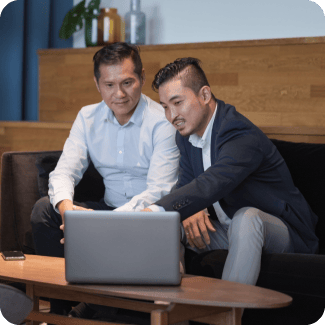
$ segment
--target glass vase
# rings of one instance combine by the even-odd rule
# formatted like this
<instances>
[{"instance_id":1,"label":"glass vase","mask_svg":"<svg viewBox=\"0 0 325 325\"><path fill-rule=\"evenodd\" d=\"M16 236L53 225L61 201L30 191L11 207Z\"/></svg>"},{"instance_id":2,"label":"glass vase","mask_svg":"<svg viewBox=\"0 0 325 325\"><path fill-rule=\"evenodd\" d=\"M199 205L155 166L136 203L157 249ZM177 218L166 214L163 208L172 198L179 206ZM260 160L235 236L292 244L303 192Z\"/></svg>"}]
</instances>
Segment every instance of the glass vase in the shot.
<instances>
[{"instance_id":1,"label":"glass vase","mask_svg":"<svg viewBox=\"0 0 325 325\"><path fill-rule=\"evenodd\" d=\"M102 8L99 16L98 17L98 34L97 45L106 45L117 42L121 41L121 18L118 14L116 8Z\"/></svg>"},{"instance_id":2,"label":"glass vase","mask_svg":"<svg viewBox=\"0 0 325 325\"><path fill-rule=\"evenodd\" d=\"M131 0L131 7L129 12L125 16L125 41L130 44L145 45L146 27L145 14L140 11L140 0Z\"/></svg>"}]
</instances>

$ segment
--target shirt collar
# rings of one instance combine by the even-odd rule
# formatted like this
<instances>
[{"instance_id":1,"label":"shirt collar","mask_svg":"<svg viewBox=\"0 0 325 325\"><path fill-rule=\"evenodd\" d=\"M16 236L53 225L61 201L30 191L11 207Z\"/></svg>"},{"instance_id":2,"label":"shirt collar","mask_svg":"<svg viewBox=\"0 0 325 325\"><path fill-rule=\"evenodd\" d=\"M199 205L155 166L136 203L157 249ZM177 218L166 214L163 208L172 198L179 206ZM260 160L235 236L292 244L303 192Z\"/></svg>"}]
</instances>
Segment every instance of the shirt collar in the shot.
<instances>
[{"instance_id":1,"label":"shirt collar","mask_svg":"<svg viewBox=\"0 0 325 325\"><path fill-rule=\"evenodd\" d=\"M211 141L211 136L213 125L215 118L217 110L217 104L216 107L212 116L207 127L206 128L204 133L202 137L199 136L195 133L191 135L190 134L189 141L194 147L200 148L203 148L207 142Z\"/></svg>"},{"instance_id":2,"label":"shirt collar","mask_svg":"<svg viewBox=\"0 0 325 325\"><path fill-rule=\"evenodd\" d=\"M139 127L141 127L143 120L144 112L147 104L145 99L143 95L141 93L140 99L134 112L129 121L125 125L125 126L129 124L130 123L132 123L138 126ZM114 115L113 111L106 105L108 108L108 110L107 119L112 123L120 125Z\"/></svg>"}]
</instances>

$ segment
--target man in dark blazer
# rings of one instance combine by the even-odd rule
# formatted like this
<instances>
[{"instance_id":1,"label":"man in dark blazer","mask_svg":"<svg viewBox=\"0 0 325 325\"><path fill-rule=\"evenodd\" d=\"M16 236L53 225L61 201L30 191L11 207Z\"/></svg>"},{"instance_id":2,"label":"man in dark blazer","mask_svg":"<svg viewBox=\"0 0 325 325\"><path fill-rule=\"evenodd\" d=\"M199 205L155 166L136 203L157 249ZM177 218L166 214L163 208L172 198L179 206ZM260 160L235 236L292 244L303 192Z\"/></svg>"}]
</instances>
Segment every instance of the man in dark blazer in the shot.
<instances>
[{"instance_id":1,"label":"man in dark blazer","mask_svg":"<svg viewBox=\"0 0 325 325\"><path fill-rule=\"evenodd\" d=\"M170 123L178 130L176 138L181 155L178 181L172 193L159 200L146 211L179 211L182 221L183 243L198 252L215 249L228 249L228 255L221 279L254 285L258 278L262 253L315 253L318 248L318 240L314 232L317 218L300 192L295 186L287 166L277 149L261 130L241 114L236 111L235 107L215 98L198 60L193 58L183 58L175 61L160 70L155 77L153 88L159 92L160 102Z\"/></svg>"}]
</instances>

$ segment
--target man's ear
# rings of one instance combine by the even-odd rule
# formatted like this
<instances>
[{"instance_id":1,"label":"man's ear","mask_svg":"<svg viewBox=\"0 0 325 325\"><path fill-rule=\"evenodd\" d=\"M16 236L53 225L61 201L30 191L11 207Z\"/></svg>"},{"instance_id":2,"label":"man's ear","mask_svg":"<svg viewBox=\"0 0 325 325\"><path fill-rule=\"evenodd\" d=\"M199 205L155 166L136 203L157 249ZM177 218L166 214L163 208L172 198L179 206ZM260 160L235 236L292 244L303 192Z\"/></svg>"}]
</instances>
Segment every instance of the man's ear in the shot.
<instances>
[{"instance_id":1,"label":"man's ear","mask_svg":"<svg viewBox=\"0 0 325 325\"><path fill-rule=\"evenodd\" d=\"M145 83L146 79L145 71L143 67L141 74L141 79L142 87Z\"/></svg>"},{"instance_id":2,"label":"man's ear","mask_svg":"<svg viewBox=\"0 0 325 325\"><path fill-rule=\"evenodd\" d=\"M210 87L206 85L207 86L203 86L200 90L200 95L206 105L207 104L210 102L212 96L211 92L211 88Z\"/></svg>"},{"instance_id":3,"label":"man's ear","mask_svg":"<svg viewBox=\"0 0 325 325\"><path fill-rule=\"evenodd\" d=\"M98 92L100 92L99 86L97 80L95 76L94 77L94 81L96 85Z\"/></svg>"}]
</instances>

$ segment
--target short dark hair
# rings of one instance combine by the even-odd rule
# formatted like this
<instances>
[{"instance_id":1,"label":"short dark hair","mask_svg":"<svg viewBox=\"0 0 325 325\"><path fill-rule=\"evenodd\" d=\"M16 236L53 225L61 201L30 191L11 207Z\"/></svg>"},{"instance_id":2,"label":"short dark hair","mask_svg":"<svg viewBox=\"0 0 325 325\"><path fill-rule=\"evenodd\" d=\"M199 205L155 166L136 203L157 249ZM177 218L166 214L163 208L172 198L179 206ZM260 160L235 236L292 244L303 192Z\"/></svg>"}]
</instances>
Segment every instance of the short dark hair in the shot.
<instances>
[{"instance_id":1,"label":"short dark hair","mask_svg":"<svg viewBox=\"0 0 325 325\"><path fill-rule=\"evenodd\" d=\"M123 61L124 59L131 58L134 64L134 71L139 77L141 79L142 70L143 68L141 59L139 54L140 50L137 46L128 44L124 42L117 42L104 47L96 52L93 58L94 66L94 74L98 82L100 77L100 73L99 69L101 64L112 65L117 64Z\"/></svg>"},{"instance_id":2,"label":"short dark hair","mask_svg":"<svg viewBox=\"0 0 325 325\"><path fill-rule=\"evenodd\" d=\"M176 77L183 71L187 68L189 68L187 75L182 77L182 81L184 86L190 88L197 94L203 86L210 86L203 70L201 67L201 61L198 59L190 57L180 58L171 63L166 65L164 68L160 69L156 75L152 84L152 88L156 93L160 86L164 83Z\"/></svg>"}]
</instances>

